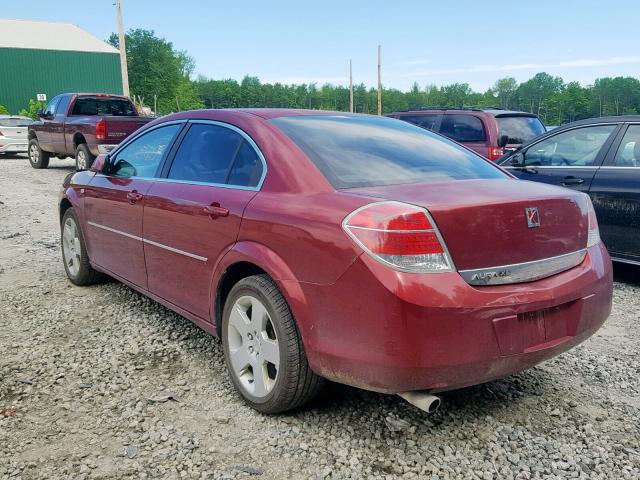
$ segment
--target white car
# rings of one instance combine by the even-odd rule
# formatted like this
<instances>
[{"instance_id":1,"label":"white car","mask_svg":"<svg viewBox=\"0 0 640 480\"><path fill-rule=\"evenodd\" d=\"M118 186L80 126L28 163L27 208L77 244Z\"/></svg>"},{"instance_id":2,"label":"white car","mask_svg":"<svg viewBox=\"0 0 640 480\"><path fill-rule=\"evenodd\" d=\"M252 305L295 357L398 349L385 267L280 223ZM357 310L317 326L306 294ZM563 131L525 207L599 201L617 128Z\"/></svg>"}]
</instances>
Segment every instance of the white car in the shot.
<instances>
[{"instance_id":1,"label":"white car","mask_svg":"<svg viewBox=\"0 0 640 480\"><path fill-rule=\"evenodd\" d=\"M28 148L28 125L34 121L31 118L22 116L0 115L0 153L10 153L27 152Z\"/></svg>"}]
</instances>

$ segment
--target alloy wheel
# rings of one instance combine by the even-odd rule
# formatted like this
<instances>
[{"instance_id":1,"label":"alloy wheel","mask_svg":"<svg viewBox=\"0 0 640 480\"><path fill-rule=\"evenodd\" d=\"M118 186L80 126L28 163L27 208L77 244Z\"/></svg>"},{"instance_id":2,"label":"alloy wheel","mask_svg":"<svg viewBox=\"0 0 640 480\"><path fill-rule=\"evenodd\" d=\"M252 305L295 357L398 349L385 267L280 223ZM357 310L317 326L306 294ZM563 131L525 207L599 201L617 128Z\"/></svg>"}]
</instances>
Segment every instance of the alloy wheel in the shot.
<instances>
[{"instance_id":1,"label":"alloy wheel","mask_svg":"<svg viewBox=\"0 0 640 480\"><path fill-rule=\"evenodd\" d=\"M247 295L237 299L231 311L227 331L227 337L229 349L229 357L232 373L239 381L240 385L248 394L256 398L264 398L271 392L277 381L280 362L280 353L278 341L275 330L269 314L263 303L256 297Z\"/></svg>"},{"instance_id":2,"label":"alloy wheel","mask_svg":"<svg viewBox=\"0 0 640 480\"><path fill-rule=\"evenodd\" d=\"M40 156L38 146L32 143L29 149L29 157L32 164L37 164Z\"/></svg>"},{"instance_id":3,"label":"alloy wheel","mask_svg":"<svg viewBox=\"0 0 640 480\"><path fill-rule=\"evenodd\" d=\"M76 276L79 272L81 261L81 245L77 226L73 218L69 216L66 220L63 227L62 244L64 260L68 270L72 276Z\"/></svg>"},{"instance_id":4,"label":"alloy wheel","mask_svg":"<svg viewBox=\"0 0 640 480\"><path fill-rule=\"evenodd\" d=\"M77 170L85 170L86 168L86 155L84 151L80 150L79 150L76 155Z\"/></svg>"}]
</instances>

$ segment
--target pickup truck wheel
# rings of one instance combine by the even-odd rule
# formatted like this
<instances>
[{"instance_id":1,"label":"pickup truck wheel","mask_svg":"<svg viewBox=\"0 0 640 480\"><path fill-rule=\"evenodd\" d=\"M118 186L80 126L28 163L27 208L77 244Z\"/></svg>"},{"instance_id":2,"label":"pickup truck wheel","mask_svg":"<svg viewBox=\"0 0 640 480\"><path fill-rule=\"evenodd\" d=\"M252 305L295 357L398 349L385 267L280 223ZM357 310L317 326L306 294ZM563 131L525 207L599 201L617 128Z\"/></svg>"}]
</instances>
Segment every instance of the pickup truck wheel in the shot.
<instances>
[{"instance_id":1,"label":"pickup truck wheel","mask_svg":"<svg viewBox=\"0 0 640 480\"><path fill-rule=\"evenodd\" d=\"M38 169L45 169L48 167L50 156L49 152L44 152L39 146L37 139L32 139L29 143L28 156L30 164L33 168Z\"/></svg>"},{"instance_id":2,"label":"pickup truck wheel","mask_svg":"<svg viewBox=\"0 0 640 480\"><path fill-rule=\"evenodd\" d=\"M61 238L63 262L66 273L70 281L74 284L80 286L93 284L98 282L103 278L102 274L93 269L90 263L85 244L83 235L81 230L73 207L66 209L61 222Z\"/></svg>"},{"instance_id":3,"label":"pickup truck wheel","mask_svg":"<svg viewBox=\"0 0 640 480\"><path fill-rule=\"evenodd\" d=\"M77 147L75 155L76 165L76 170L79 171L86 170L90 168L95 158L91 153L88 148L86 144L81 144Z\"/></svg>"},{"instance_id":4,"label":"pickup truck wheel","mask_svg":"<svg viewBox=\"0 0 640 480\"><path fill-rule=\"evenodd\" d=\"M300 335L290 308L275 283L266 275L256 275L242 279L231 289L225 303L222 321L222 340L225 359L232 382L245 401L253 408L263 413L278 413L296 408L313 398L323 384L323 379L315 374L309 367Z\"/></svg>"}]
</instances>

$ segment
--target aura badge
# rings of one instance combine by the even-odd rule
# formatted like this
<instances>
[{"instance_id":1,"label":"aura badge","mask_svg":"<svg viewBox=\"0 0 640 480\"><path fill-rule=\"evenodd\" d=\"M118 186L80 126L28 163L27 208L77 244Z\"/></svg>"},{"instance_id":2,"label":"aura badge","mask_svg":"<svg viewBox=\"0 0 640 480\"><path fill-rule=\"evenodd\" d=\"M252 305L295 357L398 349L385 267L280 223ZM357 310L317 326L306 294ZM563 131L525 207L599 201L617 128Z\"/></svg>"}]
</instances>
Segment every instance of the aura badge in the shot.
<instances>
[{"instance_id":1,"label":"aura badge","mask_svg":"<svg viewBox=\"0 0 640 480\"><path fill-rule=\"evenodd\" d=\"M537 207L531 207L525 209L525 213L528 227L531 228L540 227L540 219L538 209Z\"/></svg>"}]
</instances>

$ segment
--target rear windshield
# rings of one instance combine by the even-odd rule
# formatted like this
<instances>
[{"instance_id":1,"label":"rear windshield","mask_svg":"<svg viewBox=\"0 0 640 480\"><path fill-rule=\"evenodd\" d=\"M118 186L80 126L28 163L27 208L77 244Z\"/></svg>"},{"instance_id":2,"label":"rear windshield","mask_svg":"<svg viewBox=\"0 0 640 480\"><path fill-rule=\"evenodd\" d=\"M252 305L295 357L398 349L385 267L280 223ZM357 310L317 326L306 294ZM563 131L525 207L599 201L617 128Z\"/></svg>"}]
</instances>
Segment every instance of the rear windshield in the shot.
<instances>
[{"instance_id":1,"label":"rear windshield","mask_svg":"<svg viewBox=\"0 0 640 480\"><path fill-rule=\"evenodd\" d=\"M138 116L131 102L125 99L111 98L100 98L86 97L84 98L78 98L75 102L73 109L72 115L89 115L112 116Z\"/></svg>"},{"instance_id":2,"label":"rear windshield","mask_svg":"<svg viewBox=\"0 0 640 480\"><path fill-rule=\"evenodd\" d=\"M440 136L411 124L390 118L367 116L294 116L269 120L296 143L314 163L335 188L347 188L485 178L508 178L504 173L476 154Z\"/></svg>"},{"instance_id":3,"label":"rear windshield","mask_svg":"<svg viewBox=\"0 0 640 480\"><path fill-rule=\"evenodd\" d=\"M0 126L14 127L18 127L27 126L34 122L33 120L28 118L19 118L21 117L15 118L0 118Z\"/></svg>"},{"instance_id":4,"label":"rear windshield","mask_svg":"<svg viewBox=\"0 0 640 480\"><path fill-rule=\"evenodd\" d=\"M498 125L499 137L505 135L509 138L507 144L523 144L545 132L545 128L541 121L537 117L519 116L509 116L505 117L497 117L496 120Z\"/></svg>"}]
</instances>

